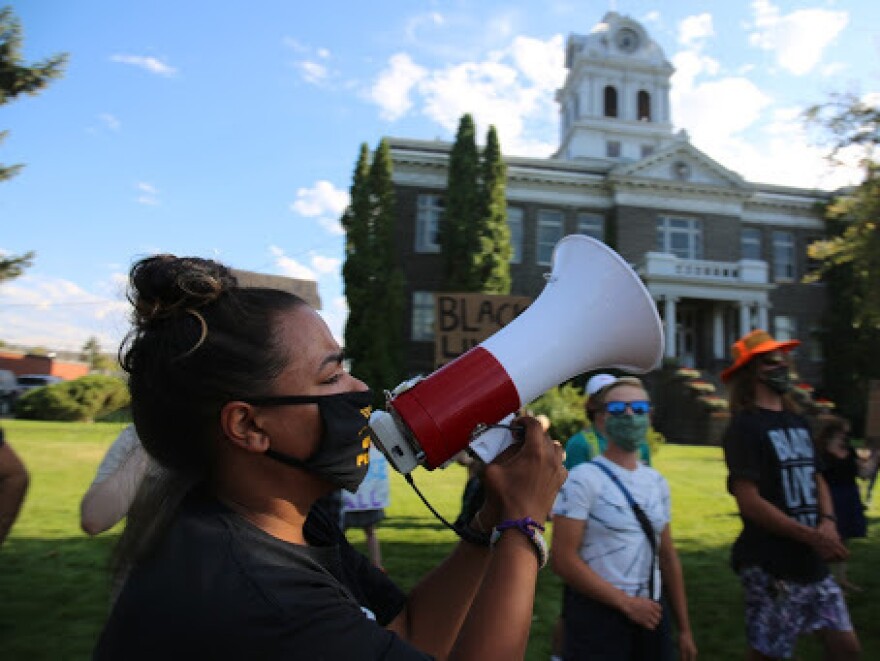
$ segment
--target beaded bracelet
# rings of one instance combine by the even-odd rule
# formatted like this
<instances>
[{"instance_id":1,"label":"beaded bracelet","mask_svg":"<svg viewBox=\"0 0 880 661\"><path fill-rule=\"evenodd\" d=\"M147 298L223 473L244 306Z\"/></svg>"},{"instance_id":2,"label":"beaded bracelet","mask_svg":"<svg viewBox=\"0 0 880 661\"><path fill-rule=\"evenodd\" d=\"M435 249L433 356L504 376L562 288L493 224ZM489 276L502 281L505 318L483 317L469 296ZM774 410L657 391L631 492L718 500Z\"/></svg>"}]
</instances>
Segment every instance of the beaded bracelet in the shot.
<instances>
[{"instance_id":1,"label":"beaded bracelet","mask_svg":"<svg viewBox=\"0 0 880 661\"><path fill-rule=\"evenodd\" d=\"M493 530L490 541L491 546L495 546L499 540L503 532L512 529L518 530L528 538L532 544L537 556L539 564L539 569L547 565L548 557L548 551L546 543L542 534L545 527L530 517L525 518L516 520L508 520L498 524Z\"/></svg>"}]
</instances>

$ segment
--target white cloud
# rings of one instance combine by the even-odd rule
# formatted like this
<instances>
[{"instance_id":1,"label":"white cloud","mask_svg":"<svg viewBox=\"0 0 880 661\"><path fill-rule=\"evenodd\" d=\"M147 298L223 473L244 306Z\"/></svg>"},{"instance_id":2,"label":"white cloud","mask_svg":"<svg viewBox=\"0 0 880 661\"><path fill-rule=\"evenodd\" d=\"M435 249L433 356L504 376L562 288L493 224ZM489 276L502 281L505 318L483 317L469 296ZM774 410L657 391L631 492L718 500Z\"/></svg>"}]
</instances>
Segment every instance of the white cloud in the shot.
<instances>
[{"instance_id":1,"label":"white cloud","mask_svg":"<svg viewBox=\"0 0 880 661\"><path fill-rule=\"evenodd\" d=\"M847 25L849 20L848 12L813 8L799 10L783 15L778 7L774 5L768 0L753 0L752 5L754 20L749 38L751 44L764 50L773 52L779 66L795 75L803 75L813 70L820 62L825 49Z\"/></svg>"},{"instance_id":2,"label":"white cloud","mask_svg":"<svg viewBox=\"0 0 880 661\"><path fill-rule=\"evenodd\" d=\"M296 65L300 72L303 78L307 82L314 84L318 84L324 82L328 76L328 70L325 65L313 61L305 60L297 63Z\"/></svg>"},{"instance_id":3,"label":"white cloud","mask_svg":"<svg viewBox=\"0 0 880 661\"><path fill-rule=\"evenodd\" d=\"M320 180L311 188L301 188L297 190L297 199L290 205L290 209L302 216L309 218L316 218L321 226L332 234L341 235L344 231L339 221L340 216L348 204L349 198L348 192L336 188L330 181Z\"/></svg>"},{"instance_id":4,"label":"white cloud","mask_svg":"<svg viewBox=\"0 0 880 661\"><path fill-rule=\"evenodd\" d=\"M687 129L696 141L710 141L741 132L755 124L761 117L761 112L771 104L772 99L761 91L752 81L741 77L730 77L701 83L693 87L682 89L673 94L674 113L676 124Z\"/></svg>"},{"instance_id":5,"label":"white cloud","mask_svg":"<svg viewBox=\"0 0 880 661\"><path fill-rule=\"evenodd\" d=\"M136 201L140 204L148 206L158 206L160 203L158 197L159 191L155 186L147 182L137 182L136 187L140 194L136 197Z\"/></svg>"},{"instance_id":6,"label":"white cloud","mask_svg":"<svg viewBox=\"0 0 880 661\"><path fill-rule=\"evenodd\" d=\"M408 40L415 42L419 41L422 28L430 28L442 26L446 23L444 16L438 12L429 12L431 13L422 14L412 17L407 22L404 31Z\"/></svg>"},{"instance_id":7,"label":"white cloud","mask_svg":"<svg viewBox=\"0 0 880 661\"><path fill-rule=\"evenodd\" d=\"M370 98L380 107L380 116L384 119L391 121L398 119L407 113L413 105L409 94L417 83L425 77L427 71L413 62L409 55L405 53L397 53L390 58L388 68L381 72L376 82L370 91Z\"/></svg>"},{"instance_id":8,"label":"white cloud","mask_svg":"<svg viewBox=\"0 0 880 661\"><path fill-rule=\"evenodd\" d=\"M110 113L99 113L99 118L107 128L113 131L118 131L121 127L121 122L115 116Z\"/></svg>"},{"instance_id":9,"label":"white cloud","mask_svg":"<svg viewBox=\"0 0 880 661\"><path fill-rule=\"evenodd\" d=\"M111 61L135 66L151 73L167 77L171 77L177 74L177 69L152 56L143 56L119 54L115 54L110 57Z\"/></svg>"},{"instance_id":10,"label":"white cloud","mask_svg":"<svg viewBox=\"0 0 880 661\"><path fill-rule=\"evenodd\" d=\"M450 134L454 134L461 116L471 112L477 124L481 142L489 123L495 125L505 153L521 155L548 156L556 146L546 138L555 133L559 114L552 94L564 82L563 51L563 37L558 35L545 41L527 37L515 37L506 48L491 52L480 60L463 62L429 71L414 63L409 55L401 53L393 56L371 91L371 98L380 108L380 116L390 120L400 119L417 104L421 112L439 124Z\"/></svg>"},{"instance_id":11,"label":"white cloud","mask_svg":"<svg viewBox=\"0 0 880 661\"><path fill-rule=\"evenodd\" d=\"M339 274L342 263L340 258L331 257L323 255L313 254L311 257L311 264L315 271L321 274Z\"/></svg>"},{"instance_id":12,"label":"white cloud","mask_svg":"<svg viewBox=\"0 0 880 661\"><path fill-rule=\"evenodd\" d=\"M703 13L698 15L688 16L679 23L679 30L678 39L679 43L685 46L690 46L699 47L709 37L714 36L713 22L712 15L708 13Z\"/></svg>"},{"instance_id":13,"label":"white cloud","mask_svg":"<svg viewBox=\"0 0 880 661\"><path fill-rule=\"evenodd\" d=\"M651 10L645 14L642 18L641 22L648 24L659 26L662 24L662 20L660 12L657 10Z\"/></svg>"},{"instance_id":14,"label":"white cloud","mask_svg":"<svg viewBox=\"0 0 880 661\"><path fill-rule=\"evenodd\" d=\"M130 307L118 287L109 282L98 284L97 290L115 292L108 296L87 290L72 281L27 273L5 284L0 291L0 313L3 319L2 339L11 343L61 350L79 350L90 336L96 336L105 351L115 350L129 328L128 315Z\"/></svg>"},{"instance_id":15,"label":"white cloud","mask_svg":"<svg viewBox=\"0 0 880 661\"><path fill-rule=\"evenodd\" d=\"M316 281L317 279L315 272L307 266L286 255L282 249L276 246L270 246L269 250L273 257L277 269L285 276L299 279Z\"/></svg>"},{"instance_id":16,"label":"white cloud","mask_svg":"<svg viewBox=\"0 0 880 661\"><path fill-rule=\"evenodd\" d=\"M323 307L319 312L322 317L327 324L332 334L340 346L344 346L344 327L349 311L346 300L344 296L338 296L332 298L329 302L322 297Z\"/></svg>"}]
</instances>

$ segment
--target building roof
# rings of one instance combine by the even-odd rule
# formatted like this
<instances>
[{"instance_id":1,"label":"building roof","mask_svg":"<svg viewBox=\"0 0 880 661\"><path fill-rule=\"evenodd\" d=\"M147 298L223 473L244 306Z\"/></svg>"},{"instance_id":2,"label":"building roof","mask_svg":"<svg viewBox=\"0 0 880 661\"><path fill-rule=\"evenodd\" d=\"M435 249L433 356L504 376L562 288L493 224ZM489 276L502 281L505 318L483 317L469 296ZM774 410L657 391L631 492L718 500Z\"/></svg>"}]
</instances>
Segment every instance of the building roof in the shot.
<instances>
[{"instance_id":1,"label":"building roof","mask_svg":"<svg viewBox=\"0 0 880 661\"><path fill-rule=\"evenodd\" d=\"M232 269L241 287L277 289L294 294L302 298L310 305L317 310L321 310L321 303L316 281L298 279L282 276L266 274L243 270Z\"/></svg>"}]
</instances>

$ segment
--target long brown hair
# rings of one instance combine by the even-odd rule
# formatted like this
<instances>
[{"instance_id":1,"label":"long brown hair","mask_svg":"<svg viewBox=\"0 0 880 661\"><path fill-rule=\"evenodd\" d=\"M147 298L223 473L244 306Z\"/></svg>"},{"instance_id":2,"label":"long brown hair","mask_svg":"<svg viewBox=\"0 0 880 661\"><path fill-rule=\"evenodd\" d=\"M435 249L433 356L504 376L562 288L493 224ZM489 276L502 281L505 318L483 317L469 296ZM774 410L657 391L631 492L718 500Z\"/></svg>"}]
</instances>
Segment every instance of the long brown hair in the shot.
<instances>
[{"instance_id":1,"label":"long brown hair","mask_svg":"<svg viewBox=\"0 0 880 661\"><path fill-rule=\"evenodd\" d=\"M826 414L818 417L816 424L816 430L814 436L814 443L818 454L823 454L827 453L830 442L839 434L847 435L850 431L850 422L843 417L831 414Z\"/></svg>"},{"instance_id":2,"label":"long brown hair","mask_svg":"<svg viewBox=\"0 0 880 661\"><path fill-rule=\"evenodd\" d=\"M755 410L757 408L756 401L756 392L759 379L759 353L739 369L732 373L727 381L729 410L732 415L745 411ZM800 413L801 408L790 393L785 393L782 397L784 410ZM787 354L785 354L786 364L790 364Z\"/></svg>"}]
</instances>

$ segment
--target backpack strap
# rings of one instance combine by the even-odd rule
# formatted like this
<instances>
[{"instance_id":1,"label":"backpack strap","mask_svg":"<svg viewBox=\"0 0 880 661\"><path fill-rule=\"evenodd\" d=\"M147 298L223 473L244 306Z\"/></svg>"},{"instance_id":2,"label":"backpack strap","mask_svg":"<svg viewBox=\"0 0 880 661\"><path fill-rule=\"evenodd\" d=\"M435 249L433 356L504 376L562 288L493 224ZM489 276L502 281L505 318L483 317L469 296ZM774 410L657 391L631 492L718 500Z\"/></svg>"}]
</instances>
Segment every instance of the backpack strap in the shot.
<instances>
[{"instance_id":1,"label":"backpack strap","mask_svg":"<svg viewBox=\"0 0 880 661\"><path fill-rule=\"evenodd\" d=\"M649 579L649 598L654 599L655 575L655 569L657 558L657 542L652 524L644 511L635 500L629 491L612 471L602 463L594 460L587 463L601 469L620 490L623 494L631 507L636 518L648 540L651 550L651 565Z\"/></svg>"}]
</instances>

